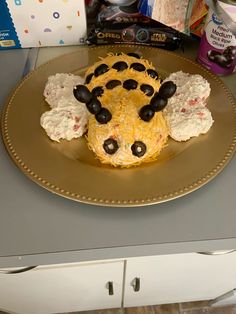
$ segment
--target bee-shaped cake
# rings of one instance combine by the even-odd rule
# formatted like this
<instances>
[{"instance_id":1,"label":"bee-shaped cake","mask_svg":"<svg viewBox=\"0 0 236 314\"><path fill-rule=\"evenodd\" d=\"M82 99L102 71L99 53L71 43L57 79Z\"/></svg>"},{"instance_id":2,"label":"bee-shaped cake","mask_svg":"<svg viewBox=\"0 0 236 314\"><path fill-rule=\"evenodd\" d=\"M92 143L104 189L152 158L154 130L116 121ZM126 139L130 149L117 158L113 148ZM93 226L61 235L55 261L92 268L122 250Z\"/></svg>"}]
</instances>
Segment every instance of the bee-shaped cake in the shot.
<instances>
[{"instance_id":1,"label":"bee-shaped cake","mask_svg":"<svg viewBox=\"0 0 236 314\"><path fill-rule=\"evenodd\" d=\"M116 55L111 54L97 62L86 71L85 78L85 85L77 85L74 89L74 95L77 100L86 104L88 110L91 114L89 119L87 139L89 148L93 151L102 163L109 164L115 166L128 167L155 160L166 143L169 134L166 122L161 112L167 104L168 99L176 92L176 85L170 81L162 84L155 69L151 63L134 53L125 54L121 53Z\"/></svg>"}]
</instances>

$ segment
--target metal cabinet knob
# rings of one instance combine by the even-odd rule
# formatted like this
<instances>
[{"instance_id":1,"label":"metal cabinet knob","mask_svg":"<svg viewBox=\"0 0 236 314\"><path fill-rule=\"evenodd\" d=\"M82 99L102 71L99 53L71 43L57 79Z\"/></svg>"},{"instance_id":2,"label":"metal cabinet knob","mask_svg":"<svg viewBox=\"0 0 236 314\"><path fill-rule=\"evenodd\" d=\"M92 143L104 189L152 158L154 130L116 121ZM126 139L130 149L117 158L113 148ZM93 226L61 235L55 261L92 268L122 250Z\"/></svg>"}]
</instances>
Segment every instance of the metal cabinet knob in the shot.
<instances>
[{"instance_id":1,"label":"metal cabinet knob","mask_svg":"<svg viewBox=\"0 0 236 314\"><path fill-rule=\"evenodd\" d=\"M114 293L113 282L111 281L110 280L107 284L108 291L109 295L114 295Z\"/></svg>"},{"instance_id":2,"label":"metal cabinet knob","mask_svg":"<svg viewBox=\"0 0 236 314\"><path fill-rule=\"evenodd\" d=\"M134 292L136 292L140 291L140 279L141 278L135 277L131 284L133 287Z\"/></svg>"}]
</instances>

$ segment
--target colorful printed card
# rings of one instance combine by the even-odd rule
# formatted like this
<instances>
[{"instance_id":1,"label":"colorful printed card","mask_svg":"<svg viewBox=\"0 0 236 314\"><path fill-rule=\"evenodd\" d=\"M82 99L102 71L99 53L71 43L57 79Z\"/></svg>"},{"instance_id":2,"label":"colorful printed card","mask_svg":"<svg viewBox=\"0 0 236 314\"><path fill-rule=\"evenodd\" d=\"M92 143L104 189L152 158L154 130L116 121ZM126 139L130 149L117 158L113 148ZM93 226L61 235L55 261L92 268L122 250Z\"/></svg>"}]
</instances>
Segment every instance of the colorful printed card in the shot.
<instances>
[{"instance_id":1,"label":"colorful printed card","mask_svg":"<svg viewBox=\"0 0 236 314\"><path fill-rule=\"evenodd\" d=\"M87 35L87 31L85 5L83 0L0 0L0 49L19 48L49 46L74 45L83 44Z\"/></svg>"}]
</instances>

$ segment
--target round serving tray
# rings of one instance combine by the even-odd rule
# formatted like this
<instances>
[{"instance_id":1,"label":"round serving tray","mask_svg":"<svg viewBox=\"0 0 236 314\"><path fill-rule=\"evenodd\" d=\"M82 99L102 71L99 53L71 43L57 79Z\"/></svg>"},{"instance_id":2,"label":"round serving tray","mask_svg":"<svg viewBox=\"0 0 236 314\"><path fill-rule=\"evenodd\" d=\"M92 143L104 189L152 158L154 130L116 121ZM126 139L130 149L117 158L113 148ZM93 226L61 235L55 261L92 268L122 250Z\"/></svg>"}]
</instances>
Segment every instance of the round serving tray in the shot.
<instances>
[{"instance_id":1,"label":"round serving tray","mask_svg":"<svg viewBox=\"0 0 236 314\"><path fill-rule=\"evenodd\" d=\"M17 166L32 180L49 191L74 200L86 203L111 206L136 206L152 204L168 201L191 192L204 185L220 173L234 155L236 142L236 107L235 100L228 89L219 78L198 64L174 53L151 47L124 45L120 46L107 46L79 48L74 52L54 59L39 67L24 78L16 88L5 107L2 116L2 132L5 145L8 152ZM207 106L212 113L214 124L208 133L183 143L176 142L170 139L167 146L161 153L158 160L154 162L127 169L114 168L110 166L101 164L87 147L85 138L75 139L69 142L63 141L56 143L50 140L40 125L40 117L49 107L44 100L43 92L48 76L63 72L83 75L86 69L100 58L105 56L110 52L122 52L126 53L131 51L139 54L152 62L160 74L164 77L170 73L180 70L186 72L199 74L208 80L211 86L211 92Z\"/></svg>"}]
</instances>

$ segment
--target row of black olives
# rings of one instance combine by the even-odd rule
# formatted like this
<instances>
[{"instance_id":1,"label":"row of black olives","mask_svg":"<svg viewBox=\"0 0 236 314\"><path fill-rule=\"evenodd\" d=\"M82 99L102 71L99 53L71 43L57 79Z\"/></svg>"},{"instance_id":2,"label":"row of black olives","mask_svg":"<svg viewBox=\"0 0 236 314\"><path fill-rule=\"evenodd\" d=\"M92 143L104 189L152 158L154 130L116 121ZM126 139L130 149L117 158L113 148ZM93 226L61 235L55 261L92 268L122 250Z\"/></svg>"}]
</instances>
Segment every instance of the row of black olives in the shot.
<instances>
[{"instance_id":1,"label":"row of black olives","mask_svg":"<svg viewBox=\"0 0 236 314\"><path fill-rule=\"evenodd\" d=\"M102 124L106 124L112 119L112 115L108 109L102 107L101 102L96 98L103 93L102 87L96 87L91 93L87 87L83 85L78 85L73 89L74 96L78 101L86 104L87 108L90 113L94 114L97 121ZM164 109L167 104L169 98L173 96L176 91L176 85L171 81L167 81L161 85L159 91L155 93L151 99L150 104L144 106L140 109L139 113L139 117L144 121L149 122L153 118L155 113ZM127 80L123 83L123 87L129 89L133 89L132 86L136 88L138 83L133 80ZM117 86L117 84L121 82L117 80L111 81L116 83L109 84Z\"/></svg>"},{"instance_id":2,"label":"row of black olives","mask_svg":"<svg viewBox=\"0 0 236 314\"><path fill-rule=\"evenodd\" d=\"M102 106L100 101L95 97L92 94L86 86L82 85L78 85L74 88L73 93L75 98L80 102L85 103L87 108L90 113L94 114L96 119L99 123L104 124L108 123L112 118L112 116L109 110L103 107Z\"/></svg>"},{"instance_id":3,"label":"row of black olives","mask_svg":"<svg viewBox=\"0 0 236 314\"><path fill-rule=\"evenodd\" d=\"M106 73L109 69L109 67L105 64L101 64L103 65L98 66L95 71L97 73L91 73L87 76L85 80L85 84L89 84L91 80L94 75L97 76L102 75L100 74ZM126 62L120 61L115 63L112 68L117 69L117 71L122 71L128 68L128 66ZM127 55L134 57L138 59L140 59L140 56L138 54L134 53L128 53ZM121 55L121 53L117 53L116 55Z\"/></svg>"},{"instance_id":4,"label":"row of black olives","mask_svg":"<svg viewBox=\"0 0 236 314\"><path fill-rule=\"evenodd\" d=\"M85 84L89 84L94 76L97 77L109 71L109 69L108 65L104 64L100 64L94 71L94 73L90 73L86 78L85 80ZM117 62L111 67L119 72L126 70L128 68L128 64L127 63L123 61L118 61L120 62ZM130 68L140 72L142 72L146 71L146 69L144 65L140 63L136 62L130 65ZM155 70L151 69L147 69L147 72L150 77L156 80L159 78L158 74Z\"/></svg>"},{"instance_id":5,"label":"row of black olives","mask_svg":"<svg viewBox=\"0 0 236 314\"><path fill-rule=\"evenodd\" d=\"M116 152L119 148L119 146L116 140L112 138L109 138L104 141L103 146L104 149L107 154L112 155L116 153ZM131 148L132 154L137 157L141 157L145 154L146 150L146 145L141 141L136 141L132 144Z\"/></svg>"},{"instance_id":6,"label":"row of black olives","mask_svg":"<svg viewBox=\"0 0 236 314\"><path fill-rule=\"evenodd\" d=\"M168 82L163 83L160 88L158 92L157 91L151 99L150 104L144 106L140 109L139 114L140 118L144 121L148 122L154 117L155 113L156 112L161 111L167 106L168 98L172 97L175 94L177 86L171 81L166 81Z\"/></svg>"},{"instance_id":7,"label":"row of black olives","mask_svg":"<svg viewBox=\"0 0 236 314\"><path fill-rule=\"evenodd\" d=\"M132 79L128 79L123 82L123 87L128 90L133 90L137 88L138 86L138 82ZM146 84L142 84L140 87L141 91L142 91L148 96L152 96L154 92L154 88L150 85ZM118 86L122 85L122 82L118 80L111 80L107 82L106 87L106 88L110 90ZM98 97L102 96L104 92L104 91L103 87L99 86L97 87L95 87L92 91L93 96Z\"/></svg>"},{"instance_id":8,"label":"row of black olives","mask_svg":"<svg viewBox=\"0 0 236 314\"><path fill-rule=\"evenodd\" d=\"M90 73L86 78L85 80L85 84L89 84L93 76L97 77L109 71L109 68L107 64L100 64L94 71L94 73ZM129 66L128 65L125 61L117 61L112 67L112 68L117 70L118 72L126 70ZM145 66L141 63L139 62L135 62L130 65L130 68L133 68L134 70L142 72L146 70ZM158 74L155 70L151 69L147 69L147 71L148 75L152 77L154 79L158 79ZM140 59L140 57L138 54L134 53L130 52L132 53L127 53L128 56L131 56L135 58ZM120 55L120 53L115 54L118 55Z\"/></svg>"}]
</instances>

